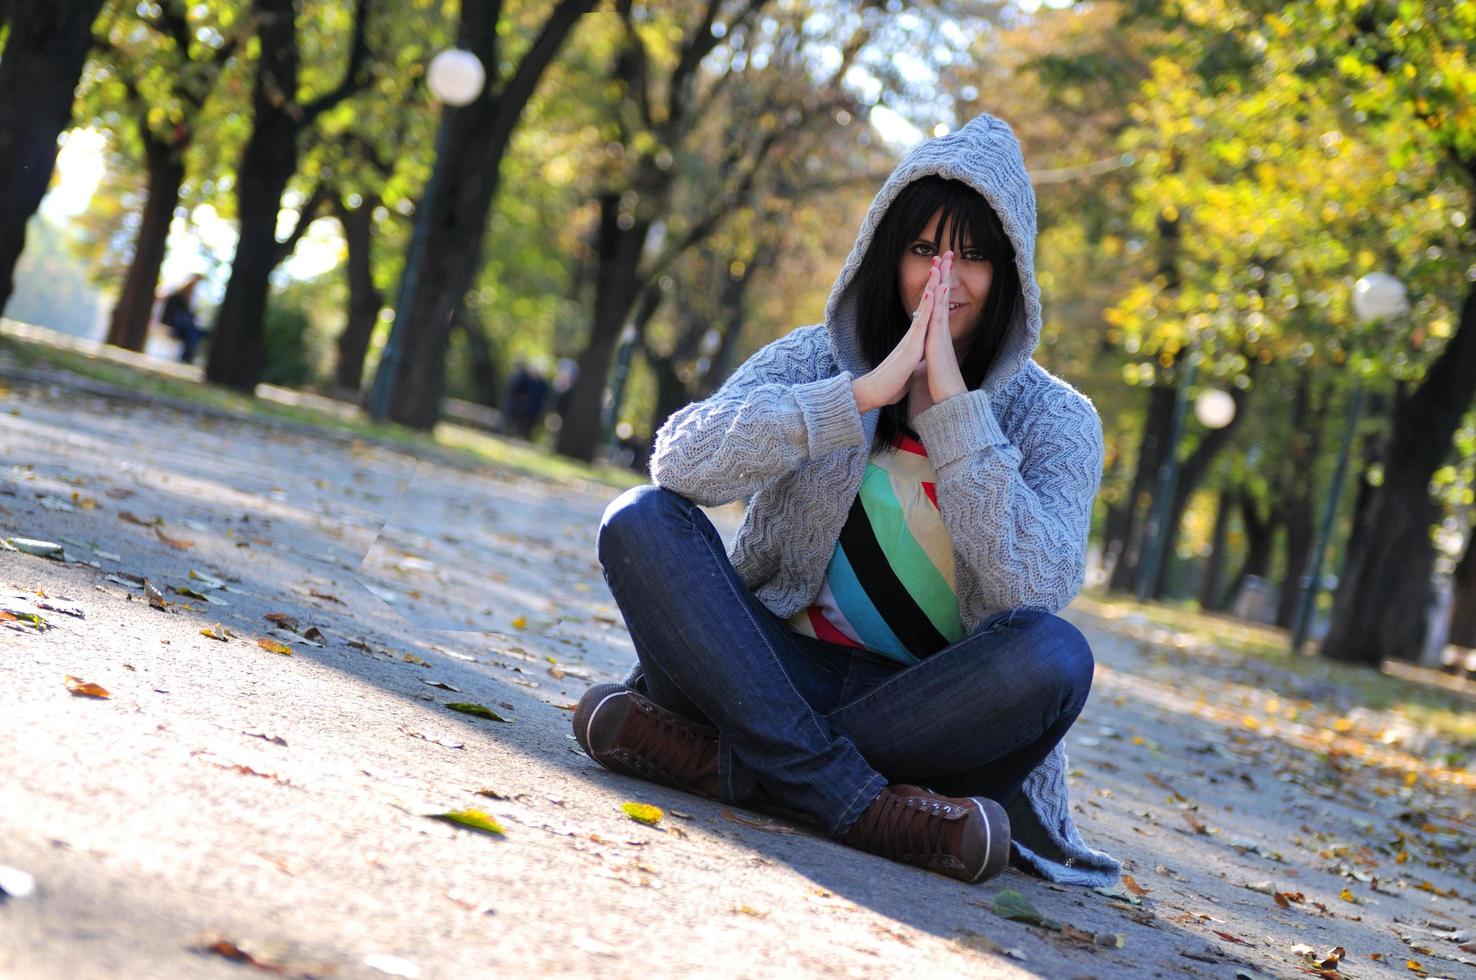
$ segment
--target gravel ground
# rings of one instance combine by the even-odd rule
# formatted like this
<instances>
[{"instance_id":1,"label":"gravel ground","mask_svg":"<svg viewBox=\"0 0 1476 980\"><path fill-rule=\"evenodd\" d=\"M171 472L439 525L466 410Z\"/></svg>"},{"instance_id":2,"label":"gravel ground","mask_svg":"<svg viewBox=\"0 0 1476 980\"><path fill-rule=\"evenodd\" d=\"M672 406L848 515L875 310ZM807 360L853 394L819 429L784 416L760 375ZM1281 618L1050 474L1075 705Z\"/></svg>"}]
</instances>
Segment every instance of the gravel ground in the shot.
<instances>
[{"instance_id":1,"label":"gravel ground","mask_svg":"<svg viewBox=\"0 0 1476 980\"><path fill-rule=\"evenodd\" d=\"M1065 612L1090 638L1100 666L1088 710L1068 737L1076 818L1086 840L1123 858L1131 878L1116 896L1052 885L1017 871L972 887L846 849L797 826L606 773L579 752L569 733L570 708L587 686L622 676L633 652L593 557L594 527L612 489L556 482L314 432L151 403L148 396L19 371L0 354L0 535L61 543L62 557L0 550L0 751L0 909L0 977L242 977L241 960L293 976L640 975L933 975L1293 977L1343 947L1340 976L1476 976L1473 964L1472 778L1464 769L1424 766L1429 733L1350 702L1350 692L1218 649L1212 639L1165 633L1086 599ZM1005 889L1019 890L1059 931L1001 918L993 902ZM470 808L490 814L504 833L484 834L431 817ZM666 815L654 828L627 818L623 802L655 803ZM483 704L502 722L449 711L450 702ZM69 692L68 676L106 688L107 699ZM730 533L737 515L724 509L714 518Z\"/></svg>"}]
</instances>

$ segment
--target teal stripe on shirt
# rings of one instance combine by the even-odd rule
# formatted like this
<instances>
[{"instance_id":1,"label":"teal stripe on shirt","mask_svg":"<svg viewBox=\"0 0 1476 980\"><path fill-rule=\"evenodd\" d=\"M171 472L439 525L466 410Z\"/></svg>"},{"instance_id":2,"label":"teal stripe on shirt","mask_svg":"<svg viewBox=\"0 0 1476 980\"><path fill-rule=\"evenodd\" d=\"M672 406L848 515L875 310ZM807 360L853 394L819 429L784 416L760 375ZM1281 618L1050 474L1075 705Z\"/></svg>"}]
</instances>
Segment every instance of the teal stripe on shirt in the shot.
<instances>
[{"instance_id":1,"label":"teal stripe on shirt","mask_svg":"<svg viewBox=\"0 0 1476 980\"><path fill-rule=\"evenodd\" d=\"M866 594L842 546L836 545L827 577L836 605L858 634L860 641L867 650L893 658L906 665L918 663L918 658L908 651L883 618Z\"/></svg>"}]
</instances>

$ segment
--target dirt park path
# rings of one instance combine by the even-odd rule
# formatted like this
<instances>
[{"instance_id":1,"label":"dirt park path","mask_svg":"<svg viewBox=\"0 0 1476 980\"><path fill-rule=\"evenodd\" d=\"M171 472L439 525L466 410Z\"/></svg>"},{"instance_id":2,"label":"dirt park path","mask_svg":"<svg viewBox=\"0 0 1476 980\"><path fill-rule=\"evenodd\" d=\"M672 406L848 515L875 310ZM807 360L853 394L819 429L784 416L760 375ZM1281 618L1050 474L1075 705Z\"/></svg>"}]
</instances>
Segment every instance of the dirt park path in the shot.
<instances>
[{"instance_id":1,"label":"dirt park path","mask_svg":"<svg viewBox=\"0 0 1476 980\"><path fill-rule=\"evenodd\" d=\"M0 552L0 892L0 977L245 977L257 967L294 976L885 976L1300 976L1316 962L1322 976L1473 976L1473 794L1469 772L1422 762L1441 748L1391 713L1357 708L1348 689L1124 617L1088 598L1065 611L1089 636L1100 664L1090 704L1068 738L1074 813L1086 840L1122 858L1132 879L1112 895L1052 885L1017 871L973 887L861 854L770 817L725 807L608 773L582 755L569 734L570 707L589 684L619 678L634 655L593 557L594 526L615 490L358 442L330 433L231 418L19 368L0 353L0 536L60 543L61 555ZM1001 918L994 898L1013 888L1064 931ZM491 816L504 832L483 834L430 816L475 808ZM621 811L627 801L662 807L660 824L645 827ZM450 702L482 704L502 722L447 710ZM71 693L68 676L106 688L107 699Z\"/></svg>"}]
</instances>

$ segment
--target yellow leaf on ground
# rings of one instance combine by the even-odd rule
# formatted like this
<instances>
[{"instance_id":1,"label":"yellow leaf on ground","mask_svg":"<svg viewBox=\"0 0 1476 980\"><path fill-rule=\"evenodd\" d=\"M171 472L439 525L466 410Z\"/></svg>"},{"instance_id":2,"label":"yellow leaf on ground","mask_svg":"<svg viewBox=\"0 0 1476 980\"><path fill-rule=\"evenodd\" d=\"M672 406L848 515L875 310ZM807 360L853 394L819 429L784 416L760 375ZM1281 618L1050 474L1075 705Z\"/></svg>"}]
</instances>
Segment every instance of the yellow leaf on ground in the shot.
<instances>
[{"instance_id":1,"label":"yellow leaf on ground","mask_svg":"<svg viewBox=\"0 0 1476 980\"><path fill-rule=\"evenodd\" d=\"M483 811L474 809L448 811L447 813L429 815L436 819L455 824L467 828L498 835L504 835L505 831L493 817Z\"/></svg>"},{"instance_id":2,"label":"yellow leaf on ground","mask_svg":"<svg viewBox=\"0 0 1476 980\"><path fill-rule=\"evenodd\" d=\"M622 811L634 821L650 826L654 826L658 824L664 815L663 811L654 805L631 802L626 802L621 805Z\"/></svg>"},{"instance_id":3,"label":"yellow leaf on ground","mask_svg":"<svg viewBox=\"0 0 1476 980\"><path fill-rule=\"evenodd\" d=\"M73 695L105 699L110 697L110 692L96 683L88 682L71 675L65 675L65 682L68 689Z\"/></svg>"},{"instance_id":4,"label":"yellow leaf on ground","mask_svg":"<svg viewBox=\"0 0 1476 980\"><path fill-rule=\"evenodd\" d=\"M287 656L291 656L294 653L290 647L278 641L264 637L257 638L257 645L268 652Z\"/></svg>"},{"instance_id":5,"label":"yellow leaf on ground","mask_svg":"<svg viewBox=\"0 0 1476 980\"><path fill-rule=\"evenodd\" d=\"M525 629L527 626L527 621L525 617L520 615L512 620L511 625L517 629Z\"/></svg>"},{"instance_id":6,"label":"yellow leaf on ground","mask_svg":"<svg viewBox=\"0 0 1476 980\"><path fill-rule=\"evenodd\" d=\"M208 638L224 642L230 639L233 635L229 630L218 623L212 626L200 630L200 634Z\"/></svg>"}]
</instances>

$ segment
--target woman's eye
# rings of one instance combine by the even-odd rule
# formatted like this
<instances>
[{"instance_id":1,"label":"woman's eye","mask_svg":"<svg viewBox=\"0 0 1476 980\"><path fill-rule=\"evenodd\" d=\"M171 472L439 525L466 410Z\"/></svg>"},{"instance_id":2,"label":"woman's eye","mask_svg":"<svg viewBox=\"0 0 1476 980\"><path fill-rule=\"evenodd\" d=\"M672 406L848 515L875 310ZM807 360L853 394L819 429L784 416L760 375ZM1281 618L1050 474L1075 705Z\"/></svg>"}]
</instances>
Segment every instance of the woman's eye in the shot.
<instances>
[{"instance_id":1,"label":"woman's eye","mask_svg":"<svg viewBox=\"0 0 1476 980\"><path fill-rule=\"evenodd\" d=\"M968 250L963 253L963 258L967 261L987 261L986 256L981 251L975 250Z\"/></svg>"},{"instance_id":2,"label":"woman's eye","mask_svg":"<svg viewBox=\"0 0 1476 980\"><path fill-rule=\"evenodd\" d=\"M925 243L917 243L912 248L913 253L924 257L928 257L932 255L934 250L932 245Z\"/></svg>"}]
</instances>

